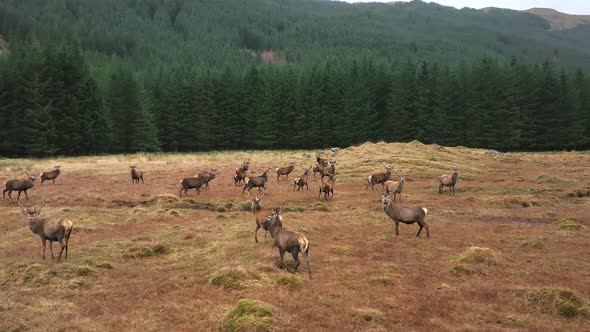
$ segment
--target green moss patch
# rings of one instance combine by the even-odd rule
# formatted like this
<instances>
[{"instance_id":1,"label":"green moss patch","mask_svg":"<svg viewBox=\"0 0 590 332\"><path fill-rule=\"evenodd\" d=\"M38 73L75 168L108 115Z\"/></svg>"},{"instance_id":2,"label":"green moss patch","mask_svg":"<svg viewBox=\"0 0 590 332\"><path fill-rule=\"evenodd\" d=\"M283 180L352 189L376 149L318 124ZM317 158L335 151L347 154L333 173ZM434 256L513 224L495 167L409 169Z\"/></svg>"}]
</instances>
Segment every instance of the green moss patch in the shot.
<instances>
[{"instance_id":1,"label":"green moss patch","mask_svg":"<svg viewBox=\"0 0 590 332\"><path fill-rule=\"evenodd\" d=\"M237 304L227 315L225 321L225 331L270 331L275 323L274 318L278 312L276 308L268 303L256 300L246 299L242 299L237 302Z\"/></svg>"},{"instance_id":2,"label":"green moss patch","mask_svg":"<svg viewBox=\"0 0 590 332\"><path fill-rule=\"evenodd\" d=\"M517 302L518 302L528 308L534 309L546 314L550 314L570 318L580 315L580 316L588 318L587 311L588 306L587 301L570 289L564 288L536 288L532 289L517 290L516 295Z\"/></svg>"},{"instance_id":3,"label":"green moss patch","mask_svg":"<svg viewBox=\"0 0 590 332\"><path fill-rule=\"evenodd\" d=\"M579 230L584 228L584 226L580 225L569 219L565 218L561 218L556 221L557 227L561 230L572 230L574 231Z\"/></svg>"}]
</instances>

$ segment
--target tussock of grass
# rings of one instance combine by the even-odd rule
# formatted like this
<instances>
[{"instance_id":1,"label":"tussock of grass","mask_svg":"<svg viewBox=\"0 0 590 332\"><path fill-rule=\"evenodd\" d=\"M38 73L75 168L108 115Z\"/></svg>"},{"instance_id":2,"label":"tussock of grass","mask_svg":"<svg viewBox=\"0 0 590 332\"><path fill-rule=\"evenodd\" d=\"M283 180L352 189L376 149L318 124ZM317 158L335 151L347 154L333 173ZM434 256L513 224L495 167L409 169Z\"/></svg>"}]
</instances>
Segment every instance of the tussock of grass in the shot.
<instances>
[{"instance_id":1,"label":"tussock of grass","mask_svg":"<svg viewBox=\"0 0 590 332\"><path fill-rule=\"evenodd\" d=\"M312 204L311 210L316 211L329 212L329 209L327 205L323 202L317 201Z\"/></svg>"},{"instance_id":2,"label":"tussock of grass","mask_svg":"<svg viewBox=\"0 0 590 332\"><path fill-rule=\"evenodd\" d=\"M524 327L526 326L526 322L522 320L517 317L513 316L506 316L499 320L499 324L500 322L501 324L513 327Z\"/></svg>"},{"instance_id":3,"label":"tussock of grass","mask_svg":"<svg viewBox=\"0 0 590 332\"><path fill-rule=\"evenodd\" d=\"M557 226L558 225L559 230L579 230L585 227L581 226L583 225L578 224L571 220L566 218L561 218L556 221Z\"/></svg>"},{"instance_id":4,"label":"tussock of grass","mask_svg":"<svg viewBox=\"0 0 590 332\"><path fill-rule=\"evenodd\" d=\"M273 317L277 314L278 310L273 306L267 303L257 300L241 299L233 309L226 316L225 330L230 332L237 331L270 331L275 323Z\"/></svg>"},{"instance_id":5,"label":"tussock of grass","mask_svg":"<svg viewBox=\"0 0 590 332\"><path fill-rule=\"evenodd\" d=\"M299 289L302 283L298 276L292 275L281 275L276 279L276 283L281 286L287 287L291 291Z\"/></svg>"},{"instance_id":6,"label":"tussock of grass","mask_svg":"<svg viewBox=\"0 0 590 332\"><path fill-rule=\"evenodd\" d=\"M460 264L456 265L451 266L448 271L455 275L470 275L475 273L477 272L473 269L467 266Z\"/></svg>"},{"instance_id":7,"label":"tussock of grass","mask_svg":"<svg viewBox=\"0 0 590 332\"><path fill-rule=\"evenodd\" d=\"M218 271L209 279L209 283L222 288L236 290L243 289L247 286L245 284L250 278L247 272L242 268L228 268L226 269L222 269Z\"/></svg>"},{"instance_id":8,"label":"tussock of grass","mask_svg":"<svg viewBox=\"0 0 590 332\"><path fill-rule=\"evenodd\" d=\"M0 274L1 279L10 282L18 284L25 284L35 286L39 286L51 284L67 284L74 281L76 285L80 286L84 284L84 279L95 274L95 270L88 266L68 263L52 264L31 263L21 262L14 262L3 267Z\"/></svg>"},{"instance_id":9,"label":"tussock of grass","mask_svg":"<svg viewBox=\"0 0 590 332\"><path fill-rule=\"evenodd\" d=\"M380 310L369 308L356 308L354 309L353 310L353 315L354 317L363 321L368 322L379 320L383 315L383 314Z\"/></svg>"},{"instance_id":10,"label":"tussock of grass","mask_svg":"<svg viewBox=\"0 0 590 332\"><path fill-rule=\"evenodd\" d=\"M538 206L540 205L539 202L529 199L531 198L525 197L508 197L510 198L506 198L502 199L502 205L506 207L525 207L523 208Z\"/></svg>"},{"instance_id":11,"label":"tussock of grass","mask_svg":"<svg viewBox=\"0 0 590 332\"><path fill-rule=\"evenodd\" d=\"M453 262L471 264L483 264L494 265L499 264L500 254L493 250L488 248L483 248L474 246L467 249L463 254L450 260Z\"/></svg>"},{"instance_id":12,"label":"tussock of grass","mask_svg":"<svg viewBox=\"0 0 590 332\"><path fill-rule=\"evenodd\" d=\"M165 245L161 244L157 244L149 247L144 247L140 248L138 252L133 255L132 253L131 257L133 257L146 258L169 253L169 248Z\"/></svg>"},{"instance_id":13,"label":"tussock of grass","mask_svg":"<svg viewBox=\"0 0 590 332\"><path fill-rule=\"evenodd\" d=\"M397 282L397 278L395 278L389 275L377 275L373 276L368 279L369 283L376 284L380 284L386 286L394 286Z\"/></svg>"},{"instance_id":14,"label":"tussock of grass","mask_svg":"<svg viewBox=\"0 0 590 332\"><path fill-rule=\"evenodd\" d=\"M590 188L588 189L576 190L567 194L567 197L574 198L579 198L590 197Z\"/></svg>"},{"instance_id":15,"label":"tussock of grass","mask_svg":"<svg viewBox=\"0 0 590 332\"><path fill-rule=\"evenodd\" d=\"M523 247L535 249L543 249L544 247L544 245L540 240L536 239L535 240L531 240L523 242L521 245Z\"/></svg>"},{"instance_id":16,"label":"tussock of grass","mask_svg":"<svg viewBox=\"0 0 590 332\"><path fill-rule=\"evenodd\" d=\"M95 265L97 268L108 269L113 269L113 266L108 262L100 262Z\"/></svg>"},{"instance_id":17,"label":"tussock of grass","mask_svg":"<svg viewBox=\"0 0 590 332\"><path fill-rule=\"evenodd\" d=\"M570 289L564 288L535 288L531 289L527 289L516 291L516 300L526 307L534 309L546 314L550 314L570 318L580 315L587 318L590 318L587 314L588 312L587 301Z\"/></svg>"}]
</instances>

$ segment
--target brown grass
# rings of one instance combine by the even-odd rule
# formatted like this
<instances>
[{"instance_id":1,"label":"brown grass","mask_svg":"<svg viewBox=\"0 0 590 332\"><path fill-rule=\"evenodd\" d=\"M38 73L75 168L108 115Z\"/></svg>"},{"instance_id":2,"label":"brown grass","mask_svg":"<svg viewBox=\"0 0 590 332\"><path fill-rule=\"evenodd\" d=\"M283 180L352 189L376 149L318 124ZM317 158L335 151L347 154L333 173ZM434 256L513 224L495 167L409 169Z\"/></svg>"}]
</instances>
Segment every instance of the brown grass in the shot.
<instances>
[{"instance_id":1,"label":"brown grass","mask_svg":"<svg viewBox=\"0 0 590 332\"><path fill-rule=\"evenodd\" d=\"M271 180L261 205L269 209L285 204L284 226L304 233L310 241L310 263L314 279L310 281L304 261L295 275L278 268L278 253L259 231L260 244L254 242L255 223L249 209L249 197L234 186L230 175L241 160L252 159L252 174L259 174L268 161L275 167L293 161L310 166L313 161L302 157L303 151L230 152L185 154L149 154L33 160L25 159L0 159L0 180L24 175L24 171L48 169L59 163L64 171L55 184L36 185L30 192L29 206L40 202L41 194L49 198L43 217L64 216L76 223L70 244L70 256L65 263L41 259L41 242L28 229L13 201L0 201L0 216L0 331L23 330L255 330L515 330L584 330L590 289L588 282L590 267L588 228L590 217L590 197L567 194L586 190L590 171L589 153L511 153L492 158L484 150L445 147L412 142L407 144L367 144L342 150L337 161L338 174L333 201L317 203L317 179L310 178L310 191L293 192L291 182ZM393 223L381 212L378 191L365 191L366 175L383 170L383 164L392 164L407 177L403 203L427 207L432 239L416 238L417 225L400 225L400 237L393 235ZM565 317L534 303L554 303L556 298L542 300L525 290L567 289L585 302L573 317ZM196 168L216 167L221 171L209 190L178 197L178 179L196 174ZM453 167L461 168L456 197L437 194L437 178ZM145 173L146 184L131 184L127 164L136 163ZM555 220L568 220L565 231ZM292 266L292 258L285 254L286 262Z\"/></svg>"}]
</instances>

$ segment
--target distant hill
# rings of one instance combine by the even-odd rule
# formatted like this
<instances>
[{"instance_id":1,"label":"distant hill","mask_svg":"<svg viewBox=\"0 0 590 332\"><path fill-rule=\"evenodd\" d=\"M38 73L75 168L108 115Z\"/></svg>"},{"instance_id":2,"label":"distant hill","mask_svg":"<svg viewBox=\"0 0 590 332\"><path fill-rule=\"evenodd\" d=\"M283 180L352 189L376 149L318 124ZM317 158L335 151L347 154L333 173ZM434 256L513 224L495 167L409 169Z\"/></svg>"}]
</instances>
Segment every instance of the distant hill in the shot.
<instances>
[{"instance_id":1,"label":"distant hill","mask_svg":"<svg viewBox=\"0 0 590 332\"><path fill-rule=\"evenodd\" d=\"M251 0L247 1L223 0L102 0L54 0L50 1L20 0L0 2L0 34L6 38L13 48L24 40L35 39L46 45L77 39L92 64L111 63L114 58L133 64L137 68L153 68L162 64L209 66L242 65L266 60L262 53L271 54L282 63L310 63L330 57L362 58L367 57L386 60L411 59L452 63L489 56L503 58L517 57L527 62L539 63L549 59L559 65L590 68L590 27L585 16L568 15L545 9L533 9L528 12L510 10L490 9L484 11L466 8L458 9L420 1L389 3L350 3L322 0Z\"/></svg>"},{"instance_id":2,"label":"distant hill","mask_svg":"<svg viewBox=\"0 0 590 332\"><path fill-rule=\"evenodd\" d=\"M556 30L571 29L576 27L582 24L590 24L590 15L573 15L560 12L554 9L546 8L532 8L526 11L528 12L540 16L547 20L551 24L551 29Z\"/></svg>"}]
</instances>

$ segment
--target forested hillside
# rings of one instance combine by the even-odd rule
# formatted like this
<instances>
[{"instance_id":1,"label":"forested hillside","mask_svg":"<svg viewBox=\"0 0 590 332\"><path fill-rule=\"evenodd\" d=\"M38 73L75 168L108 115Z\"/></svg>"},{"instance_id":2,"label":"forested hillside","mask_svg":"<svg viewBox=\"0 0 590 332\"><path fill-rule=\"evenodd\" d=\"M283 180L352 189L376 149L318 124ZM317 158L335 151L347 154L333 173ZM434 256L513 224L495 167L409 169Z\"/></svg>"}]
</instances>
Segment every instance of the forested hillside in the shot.
<instances>
[{"instance_id":1,"label":"forested hillside","mask_svg":"<svg viewBox=\"0 0 590 332\"><path fill-rule=\"evenodd\" d=\"M406 141L415 139L428 143L510 149L575 149L590 147L590 80L585 73L590 67L590 44L587 24L553 32L545 19L529 13L496 9L487 11L461 10L420 2L397 4L351 4L317 0L202 0L198 1L180 0L7 0L0 3L0 33L7 41L11 52L0 58L0 149L1 155L26 155L81 154L165 150L170 151L257 148L308 148L331 145L345 146L370 140Z\"/></svg>"}]
</instances>

